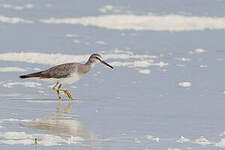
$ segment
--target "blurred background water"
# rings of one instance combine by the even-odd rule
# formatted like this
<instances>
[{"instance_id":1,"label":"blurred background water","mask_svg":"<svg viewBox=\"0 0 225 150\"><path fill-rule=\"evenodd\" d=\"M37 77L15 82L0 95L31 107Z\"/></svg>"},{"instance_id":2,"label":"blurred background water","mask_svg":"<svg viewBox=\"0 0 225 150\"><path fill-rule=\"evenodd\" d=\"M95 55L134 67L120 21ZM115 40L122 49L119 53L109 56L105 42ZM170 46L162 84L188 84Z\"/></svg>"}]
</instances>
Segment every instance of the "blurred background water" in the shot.
<instances>
[{"instance_id":1,"label":"blurred background water","mask_svg":"<svg viewBox=\"0 0 225 150\"><path fill-rule=\"evenodd\" d=\"M225 102L224 61L225 52L224 48L225 22L224 13L225 1L221 0L212 1L208 0L189 1L169 0L158 1L150 0L134 1L122 0L98 0L94 1L80 0L75 1L71 0L64 1L56 0L16 0L12 1L0 0L0 97L0 149L72 149L76 148L83 149L129 149L148 150L155 149L159 150L220 149L225 149L225 136L224 123L225 115L224 106ZM74 98L71 102L67 101L67 97L63 95L64 102L59 106L56 93L50 87L49 83L29 80L20 80L19 75L42 70L61 63L72 62L85 62L92 53L101 53L107 62L115 67L112 70L98 64L89 74L73 85L65 85ZM34 145L34 138L38 138L38 146Z\"/></svg>"}]
</instances>

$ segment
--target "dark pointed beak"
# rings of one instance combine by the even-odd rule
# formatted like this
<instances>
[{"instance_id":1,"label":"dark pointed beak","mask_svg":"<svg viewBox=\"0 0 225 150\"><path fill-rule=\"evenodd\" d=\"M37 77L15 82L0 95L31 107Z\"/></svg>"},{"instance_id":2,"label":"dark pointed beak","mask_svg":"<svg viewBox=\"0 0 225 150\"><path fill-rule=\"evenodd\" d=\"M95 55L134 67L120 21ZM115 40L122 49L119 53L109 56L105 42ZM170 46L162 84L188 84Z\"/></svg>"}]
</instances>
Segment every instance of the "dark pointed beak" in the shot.
<instances>
[{"instance_id":1,"label":"dark pointed beak","mask_svg":"<svg viewBox=\"0 0 225 150\"><path fill-rule=\"evenodd\" d=\"M102 60L100 60L101 63L113 69L113 67L104 61Z\"/></svg>"}]
</instances>

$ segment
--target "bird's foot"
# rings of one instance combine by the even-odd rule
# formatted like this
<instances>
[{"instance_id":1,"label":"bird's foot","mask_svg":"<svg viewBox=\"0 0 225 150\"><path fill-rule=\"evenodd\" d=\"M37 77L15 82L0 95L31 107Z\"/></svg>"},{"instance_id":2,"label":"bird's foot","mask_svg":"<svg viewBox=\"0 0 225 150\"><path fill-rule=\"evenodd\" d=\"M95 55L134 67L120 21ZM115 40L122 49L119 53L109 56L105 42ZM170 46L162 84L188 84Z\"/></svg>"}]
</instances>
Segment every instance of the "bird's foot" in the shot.
<instances>
[{"instance_id":1,"label":"bird's foot","mask_svg":"<svg viewBox=\"0 0 225 150\"><path fill-rule=\"evenodd\" d=\"M62 99L60 95L60 91L63 91L66 95L67 93L67 96L71 99L72 99L72 95L70 93L67 89L64 89L56 88L57 83L53 88L53 90L57 91L57 94L60 101L62 101Z\"/></svg>"},{"instance_id":2,"label":"bird's foot","mask_svg":"<svg viewBox=\"0 0 225 150\"><path fill-rule=\"evenodd\" d=\"M67 95L71 100L72 98L72 96L68 90L64 89L60 89L60 91L63 91L66 95L67 93Z\"/></svg>"}]
</instances>

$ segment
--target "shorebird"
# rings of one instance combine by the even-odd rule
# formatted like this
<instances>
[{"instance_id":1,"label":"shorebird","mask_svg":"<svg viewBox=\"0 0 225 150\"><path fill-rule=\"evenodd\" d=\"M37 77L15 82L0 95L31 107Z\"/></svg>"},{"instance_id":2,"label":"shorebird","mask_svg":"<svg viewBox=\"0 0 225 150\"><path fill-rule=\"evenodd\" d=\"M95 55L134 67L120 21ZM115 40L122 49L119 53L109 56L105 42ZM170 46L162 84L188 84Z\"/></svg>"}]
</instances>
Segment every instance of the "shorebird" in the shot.
<instances>
[{"instance_id":1,"label":"shorebird","mask_svg":"<svg viewBox=\"0 0 225 150\"><path fill-rule=\"evenodd\" d=\"M61 89L62 85L67 84L71 84L79 80L93 68L95 64L101 63L113 69L113 67L104 61L103 60L100 54L92 54L89 58L87 62L85 64L75 63L68 63L55 66L46 70L29 74L23 75L20 76L21 79L35 79L44 80L55 84L53 87L53 91L54 89L57 93L59 100L61 101L62 99L60 95L60 91L64 92L71 100L72 98L72 97L70 93L67 89Z\"/></svg>"}]
</instances>

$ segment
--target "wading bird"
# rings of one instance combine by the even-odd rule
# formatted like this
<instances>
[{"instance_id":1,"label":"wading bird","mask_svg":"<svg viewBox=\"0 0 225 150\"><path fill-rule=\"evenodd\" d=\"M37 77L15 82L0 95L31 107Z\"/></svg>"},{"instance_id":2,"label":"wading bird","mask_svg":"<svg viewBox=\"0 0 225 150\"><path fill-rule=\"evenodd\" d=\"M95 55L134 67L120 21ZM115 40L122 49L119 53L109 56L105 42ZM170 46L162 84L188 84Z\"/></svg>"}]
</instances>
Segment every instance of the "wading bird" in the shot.
<instances>
[{"instance_id":1,"label":"wading bird","mask_svg":"<svg viewBox=\"0 0 225 150\"><path fill-rule=\"evenodd\" d=\"M67 84L71 84L79 80L93 68L95 64L101 63L113 69L113 67L104 61L102 59L101 55L97 54L92 54L89 58L87 62L85 64L75 63L68 63L55 66L46 70L29 74L20 76L21 79L28 79L26 78L32 79L36 79L48 81L55 84L53 87L53 91L54 89L57 93L58 97L60 101L62 100L60 95L60 91L64 92L71 100L72 98L72 97L70 93L67 89L61 89L62 85Z\"/></svg>"}]
</instances>

